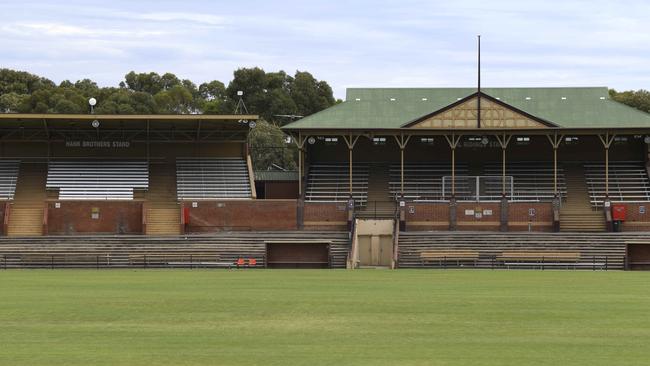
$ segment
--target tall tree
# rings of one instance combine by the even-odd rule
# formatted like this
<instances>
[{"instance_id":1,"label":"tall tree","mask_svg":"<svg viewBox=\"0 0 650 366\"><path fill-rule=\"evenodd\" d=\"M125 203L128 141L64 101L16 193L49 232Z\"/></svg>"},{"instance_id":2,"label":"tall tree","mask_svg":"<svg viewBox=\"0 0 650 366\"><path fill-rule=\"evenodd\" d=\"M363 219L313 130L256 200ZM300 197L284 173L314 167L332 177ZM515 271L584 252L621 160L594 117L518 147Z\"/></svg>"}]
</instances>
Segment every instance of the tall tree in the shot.
<instances>
[{"instance_id":1,"label":"tall tree","mask_svg":"<svg viewBox=\"0 0 650 366\"><path fill-rule=\"evenodd\" d=\"M650 113L650 91L642 89L635 91L630 91L618 92L614 89L610 89L609 92L611 98L617 101L638 109L645 112Z\"/></svg>"}]
</instances>

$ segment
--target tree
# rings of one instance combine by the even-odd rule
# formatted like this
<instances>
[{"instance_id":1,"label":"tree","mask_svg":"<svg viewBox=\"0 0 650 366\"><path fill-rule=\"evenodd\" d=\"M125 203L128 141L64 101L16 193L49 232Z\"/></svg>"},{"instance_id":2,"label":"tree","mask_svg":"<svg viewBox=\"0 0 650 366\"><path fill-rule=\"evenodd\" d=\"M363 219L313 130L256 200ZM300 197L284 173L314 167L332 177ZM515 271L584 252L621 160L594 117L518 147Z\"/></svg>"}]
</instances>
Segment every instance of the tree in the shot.
<instances>
[{"instance_id":1,"label":"tree","mask_svg":"<svg viewBox=\"0 0 650 366\"><path fill-rule=\"evenodd\" d=\"M13 92L0 95L0 113L15 113L20 111L20 107L24 102L25 99L29 98L29 95L25 94L20 94Z\"/></svg>"},{"instance_id":2,"label":"tree","mask_svg":"<svg viewBox=\"0 0 650 366\"><path fill-rule=\"evenodd\" d=\"M612 99L645 112L650 113L650 91L642 89L635 91L630 91L618 92L614 89L610 89L609 92L610 96Z\"/></svg>"},{"instance_id":3,"label":"tree","mask_svg":"<svg viewBox=\"0 0 650 366\"><path fill-rule=\"evenodd\" d=\"M297 109L297 114L306 116L315 113L331 106L335 104L332 89L326 82L316 80L310 73L297 71L291 89L291 97L294 101Z\"/></svg>"},{"instance_id":4,"label":"tree","mask_svg":"<svg viewBox=\"0 0 650 366\"><path fill-rule=\"evenodd\" d=\"M262 120L257 122L256 127L250 132L249 137L251 152L251 157L255 170L268 170L273 168L273 164L288 170L295 170L297 167L295 161L296 150L295 145L286 143L285 138L286 136L279 127Z\"/></svg>"}]
</instances>

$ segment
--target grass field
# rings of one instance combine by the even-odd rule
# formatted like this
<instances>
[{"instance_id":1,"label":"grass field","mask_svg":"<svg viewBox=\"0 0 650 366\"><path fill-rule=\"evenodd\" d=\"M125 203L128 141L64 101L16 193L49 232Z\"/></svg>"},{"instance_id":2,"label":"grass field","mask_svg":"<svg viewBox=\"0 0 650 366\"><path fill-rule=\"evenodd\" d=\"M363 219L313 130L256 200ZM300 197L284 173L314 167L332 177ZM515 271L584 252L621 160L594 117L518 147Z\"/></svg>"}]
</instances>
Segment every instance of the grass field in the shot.
<instances>
[{"instance_id":1,"label":"grass field","mask_svg":"<svg viewBox=\"0 0 650 366\"><path fill-rule=\"evenodd\" d=\"M0 364L7 365L208 365L604 365L650 365L650 273L630 272L554 271L370 270L348 271L326 270L229 271L225 270L12 270L0 272Z\"/></svg>"}]
</instances>

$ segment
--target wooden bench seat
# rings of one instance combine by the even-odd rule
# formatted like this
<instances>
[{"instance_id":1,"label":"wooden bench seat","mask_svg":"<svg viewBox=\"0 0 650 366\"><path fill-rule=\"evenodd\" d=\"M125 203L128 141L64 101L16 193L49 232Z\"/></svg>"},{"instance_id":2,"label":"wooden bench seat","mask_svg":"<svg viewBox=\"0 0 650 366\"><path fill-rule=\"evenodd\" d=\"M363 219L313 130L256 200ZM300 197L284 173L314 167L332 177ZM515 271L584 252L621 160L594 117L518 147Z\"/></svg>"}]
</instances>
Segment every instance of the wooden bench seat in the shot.
<instances>
[{"instance_id":1,"label":"wooden bench seat","mask_svg":"<svg viewBox=\"0 0 650 366\"><path fill-rule=\"evenodd\" d=\"M562 252L540 251L505 251L496 257L496 260L501 261L517 261L562 262L577 262L580 258L580 252Z\"/></svg>"},{"instance_id":2,"label":"wooden bench seat","mask_svg":"<svg viewBox=\"0 0 650 366\"><path fill-rule=\"evenodd\" d=\"M477 251L469 250L425 250L420 253L420 259L423 265L426 263L436 263L445 266L450 262L454 262L459 266L463 263L471 262L475 265L477 260L479 259L479 254Z\"/></svg>"}]
</instances>

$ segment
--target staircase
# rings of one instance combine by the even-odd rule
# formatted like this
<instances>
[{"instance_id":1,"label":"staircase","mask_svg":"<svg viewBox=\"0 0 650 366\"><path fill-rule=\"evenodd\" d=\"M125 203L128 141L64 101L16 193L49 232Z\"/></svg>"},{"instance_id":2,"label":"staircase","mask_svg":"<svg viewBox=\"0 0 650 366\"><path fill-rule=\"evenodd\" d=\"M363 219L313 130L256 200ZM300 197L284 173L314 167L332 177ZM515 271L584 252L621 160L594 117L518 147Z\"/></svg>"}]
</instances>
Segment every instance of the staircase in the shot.
<instances>
[{"instance_id":1,"label":"staircase","mask_svg":"<svg viewBox=\"0 0 650 366\"><path fill-rule=\"evenodd\" d=\"M8 227L7 232L7 236L39 236L43 234L43 222L46 194L47 164L43 163L21 163L19 172L14 200L10 210Z\"/></svg>"},{"instance_id":2,"label":"staircase","mask_svg":"<svg viewBox=\"0 0 650 366\"><path fill-rule=\"evenodd\" d=\"M593 208L590 202L583 166L579 164L565 167L565 177L567 193L566 201L562 205L560 212L560 231L567 232L602 232L606 231L606 224L603 211L599 209Z\"/></svg>"},{"instance_id":3,"label":"staircase","mask_svg":"<svg viewBox=\"0 0 650 366\"><path fill-rule=\"evenodd\" d=\"M356 213L358 218L395 218L396 200L390 195L390 172L387 164L383 163L376 163L371 165L369 171L367 205Z\"/></svg>"},{"instance_id":4,"label":"staircase","mask_svg":"<svg viewBox=\"0 0 650 366\"><path fill-rule=\"evenodd\" d=\"M176 235L180 234L180 217L181 213L176 194L176 181L175 166L168 164L150 164L149 188L146 197L148 206L146 212L146 235Z\"/></svg>"}]
</instances>

